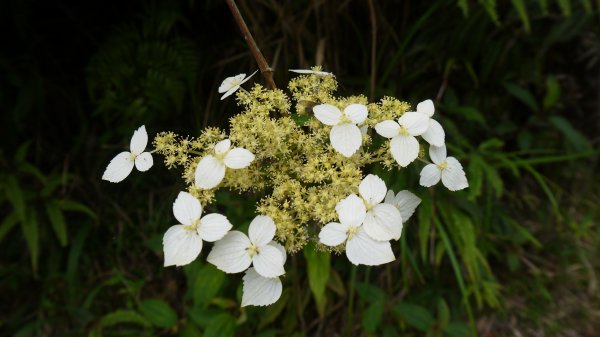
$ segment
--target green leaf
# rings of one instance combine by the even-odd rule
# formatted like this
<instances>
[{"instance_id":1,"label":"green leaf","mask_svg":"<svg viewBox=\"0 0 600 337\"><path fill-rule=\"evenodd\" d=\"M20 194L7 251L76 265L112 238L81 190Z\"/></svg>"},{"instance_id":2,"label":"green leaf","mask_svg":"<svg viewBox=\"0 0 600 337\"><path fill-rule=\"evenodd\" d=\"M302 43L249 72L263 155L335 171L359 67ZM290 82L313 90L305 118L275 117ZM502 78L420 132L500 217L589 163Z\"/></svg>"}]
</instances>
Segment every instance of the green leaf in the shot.
<instances>
[{"instance_id":1,"label":"green leaf","mask_svg":"<svg viewBox=\"0 0 600 337\"><path fill-rule=\"evenodd\" d=\"M548 109L555 106L559 100L560 96L560 85L557 80L555 76L548 76L546 79L546 93L543 99L543 105L544 109Z\"/></svg>"},{"instance_id":2,"label":"green leaf","mask_svg":"<svg viewBox=\"0 0 600 337\"><path fill-rule=\"evenodd\" d=\"M443 328L444 327L448 325L450 321L450 312L445 300L441 297L438 302L438 322L439 326Z\"/></svg>"},{"instance_id":3,"label":"green leaf","mask_svg":"<svg viewBox=\"0 0 600 337\"><path fill-rule=\"evenodd\" d=\"M325 289L329 279L330 269L330 254L325 252L320 252L315 250L315 246L311 244L306 246L304 249L304 254L307 264L307 270L309 285L315 299L318 311L320 316L323 317L325 313Z\"/></svg>"},{"instance_id":4,"label":"green leaf","mask_svg":"<svg viewBox=\"0 0 600 337\"><path fill-rule=\"evenodd\" d=\"M380 325L382 320L383 312L385 305L385 301L377 301L372 303L371 303L363 313L363 317L362 322L365 329L369 332L374 333Z\"/></svg>"},{"instance_id":5,"label":"green leaf","mask_svg":"<svg viewBox=\"0 0 600 337\"><path fill-rule=\"evenodd\" d=\"M460 322L454 322L447 325L447 326L443 328L443 332L445 337L463 337L471 335L471 331L468 325L464 323Z\"/></svg>"},{"instance_id":6,"label":"green leaf","mask_svg":"<svg viewBox=\"0 0 600 337\"><path fill-rule=\"evenodd\" d=\"M468 15L469 6L468 5L468 1L466 0L458 0L457 3L457 5L461 10L463 14L463 16L467 17Z\"/></svg>"},{"instance_id":7,"label":"green leaf","mask_svg":"<svg viewBox=\"0 0 600 337\"><path fill-rule=\"evenodd\" d=\"M19 221L17 214L13 211L7 216L4 219L0 225L0 243L3 239L10 231Z\"/></svg>"},{"instance_id":8,"label":"green leaf","mask_svg":"<svg viewBox=\"0 0 600 337\"><path fill-rule=\"evenodd\" d=\"M287 304L290 297L290 293L287 289L283 291L282 295L279 300L278 300L273 304L266 307L263 311L261 315L261 319L257 329L261 330L266 327L277 319L281 314L286 307Z\"/></svg>"},{"instance_id":9,"label":"green leaf","mask_svg":"<svg viewBox=\"0 0 600 337\"><path fill-rule=\"evenodd\" d=\"M50 202L46 204L46 212L47 214L53 229L59 241L61 246L66 246L68 242L68 236L66 223L62 212L60 208L54 202Z\"/></svg>"},{"instance_id":10,"label":"green leaf","mask_svg":"<svg viewBox=\"0 0 600 337\"><path fill-rule=\"evenodd\" d=\"M25 238L29 250L32 268L35 273L38 266L39 244L39 226L37 216L35 209L30 209L29 213L25 221L21 222L22 228L22 232Z\"/></svg>"},{"instance_id":11,"label":"green leaf","mask_svg":"<svg viewBox=\"0 0 600 337\"><path fill-rule=\"evenodd\" d=\"M567 17L571 16L571 1L569 0L559 0L557 1L563 15Z\"/></svg>"},{"instance_id":12,"label":"green leaf","mask_svg":"<svg viewBox=\"0 0 600 337\"><path fill-rule=\"evenodd\" d=\"M198 305L204 307L208 306L211 301L218 293L226 279L224 273L210 264L204 264L196 275L193 283L192 296L194 305Z\"/></svg>"},{"instance_id":13,"label":"green leaf","mask_svg":"<svg viewBox=\"0 0 600 337\"><path fill-rule=\"evenodd\" d=\"M479 0L479 2L484 8L488 14L494 24L498 26L500 25L500 22L498 18L498 14L496 8L496 0Z\"/></svg>"},{"instance_id":14,"label":"green leaf","mask_svg":"<svg viewBox=\"0 0 600 337\"><path fill-rule=\"evenodd\" d=\"M310 115L302 115L292 114L291 117L298 126L304 126L311 117Z\"/></svg>"},{"instance_id":15,"label":"green leaf","mask_svg":"<svg viewBox=\"0 0 600 337\"><path fill-rule=\"evenodd\" d=\"M525 29L528 34L531 30L530 23L526 6L524 1L522 0L511 0L514 7L517 11L520 18L523 23Z\"/></svg>"},{"instance_id":16,"label":"green leaf","mask_svg":"<svg viewBox=\"0 0 600 337\"><path fill-rule=\"evenodd\" d=\"M399 303L393 307L393 311L396 315L403 319L407 324L419 330L424 332L428 330L430 326L435 322L431 314L426 308L416 305L405 303Z\"/></svg>"},{"instance_id":17,"label":"green leaf","mask_svg":"<svg viewBox=\"0 0 600 337\"><path fill-rule=\"evenodd\" d=\"M152 324L158 327L168 328L174 326L177 322L178 319L177 314L171 306L167 303L161 300L157 299L150 299L139 302L139 310Z\"/></svg>"},{"instance_id":18,"label":"green leaf","mask_svg":"<svg viewBox=\"0 0 600 337\"><path fill-rule=\"evenodd\" d=\"M335 269L331 269L330 271L330 275L329 280L327 286L334 292L338 295L341 296L346 296L346 293L345 284L342 280L339 274Z\"/></svg>"},{"instance_id":19,"label":"green leaf","mask_svg":"<svg viewBox=\"0 0 600 337\"><path fill-rule=\"evenodd\" d=\"M432 211L431 198L422 198L421 197L422 201L418 208L419 215L418 219L419 219L418 233L420 245L421 257L421 261L426 261L428 253L428 245L430 236L432 221Z\"/></svg>"},{"instance_id":20,"label":"green leaf","mask_svg":"<svg viewBox=\"0 0 600 337\"><path fill-rule=\"evenodd\" d=\"M25 223L27 221L26 208L25 200L21 189L15 176L13 175L9 175L6 180L5 189L7 198L11 204L17 215L21 223Z\"/></svg>"},{"instance_id":21,"label":"green leaf","mask_svg":"<svg viewBox=\"0 0 600 337\"><path fill-rule=\"evenodd\" d=\"M215 316L206 327L203 337L231 337L235 336L236 326L236 321L234 317L227 313L222 313Z\"/></svg>"},{"instance_id":22,"label":"green leaf","mask_svg":"<svg viewBox=\"0 0 600 337\"><path fill-rule=\"evenodd\" d=\"M82 213L88 215L91 219L96 219L96 214L89 208L81 203L66 199L59 199L61 200L56 200L56 203L58 207L65 211L70 211Z\"/></svg>"},{"instance_id":23,"label":"green leaf","mask_svg":"<svg viewBox=\"0 0 600 337\"><path fill-rule=\"evenodd\" d=\"M356 288L360 297L365 301L369 303L380 302L384 302L387 297L386 292L379 288L369 283L360 282L356 284Z\"/></svg>"},{"instance_id":24,"label":"green leaf","mask_svg":"<svg viewBox=\"0 0 600 337\"><path fill-rule=\"evenodd\" d=\"M566 119L560 116L551 116L549 119L550 123L564 135L567 140L571 143L576 150L581 152L590 151L592 150L592 146L586 137L573 127L571 123Z\"/></svg>"},{"instance_id":25,"label":"green leaf","mask_svg":"<svg viewBox=\"0 0 600 337\"><path fill-rule=\"evenodd\" d=\"M145 318L136 312L132 310L117 310L104 316L100 321L100 326L103 327L112 326L117 324L124 323L137 324L146 327L150 327L150 322Z\"/></svg>"},{"instance_id":26,"label":"green leaf","mask_svg":"<svg viewBox=\"0 0 600 337\"><path fill-rule=\"evenodd\" d=\"M539 111L539 107L535 98L529 91L522 87L514 83L506 82L502 84L508 92L513 96L529 107L532 111L536 112Z\"/></svg>"}]
</instances>

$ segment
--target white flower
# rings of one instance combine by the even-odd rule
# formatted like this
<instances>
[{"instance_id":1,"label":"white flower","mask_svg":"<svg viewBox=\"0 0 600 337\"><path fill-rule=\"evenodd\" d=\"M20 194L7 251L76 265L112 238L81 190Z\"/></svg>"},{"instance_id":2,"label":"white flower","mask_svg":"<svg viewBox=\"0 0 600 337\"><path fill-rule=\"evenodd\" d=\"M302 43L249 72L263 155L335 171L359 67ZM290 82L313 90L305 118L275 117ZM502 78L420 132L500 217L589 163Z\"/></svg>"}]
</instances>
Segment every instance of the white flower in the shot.
<instances>
[{"instance_id":1,"label":"white flower","mask_svg":"<svg viewBox=\"0 0 600 337\"><path fill-rule=\"evenodd\" d=\"M385 183L376 175L368 174L361 182L359 186L359 193L362 198L364 206L366 207L366 215L363 224L365 232L373 239L379 241L387 241L392 239L396 240L400 238L402 231L402 217L400 211L392 205L386 203L382 203L386 195L387 189Z\"/></svg>"},{"instance_id":2,"label":"white flower","mask_svg":"<svg viewBox=\"0 0 600 337\"><path fill-rule=\"evenodd\" d=\"M313 107L313 111L317 119L326 125L332 126L330 133L330 140L334 149L346 157L352 156L360 147L362 143L362 135L361 131L357 125L363 123L366 119L368 115L368 111L366 106L361 104L351 104L346 107L343 112L333 105L327 104L321 104Z\"/></svg>"},{"instance_id":3,"label":"white flower","mask_svg":"<svg viewBox=\"0 0 600 337\"><path fill-rule=\"evenodd\" d=\"M402 220L404 223L410 218L421 201L421 199L409 191L405 190L399 191L395 196L393 191L389 190L385 198L385 203L390 204L398 208L401 214Z\"/></svg>"},{"instance_id":4,"label":"white flower","mask_svg":"<svg viewBox=\"0 0 600 337\"><path fill-rule=\"evenodd\" d=\"M169 228L164 235L163 240L163 247L165 259L164 266L180 266L188 264L195 260L200 253L202 248L202 241L214 242L224 237L227 232L233 227L225 216L216 213L208 214L201 218L202 207L198 199L186 192L180 192L173 205L173 212L175 217L180 223Z\"/></svg>"},{"instance_id":5,"label":"white flower","mask_svg":"<svg viewBox=\"0 0 600 337\"><path fill-rule=\"evenodd\" d=\"M289 69L290 73L291 72L302 74L313 74L323 76L332 75L332 73L323 71L312 70L306 69Z\"/></svg>"},{"instance_id":6,"label":"white flower","mask_svg":"<svg viewBox=\"0 0 600 337\"><path fill-rule=\"evenodd\" d=\"M226 139L217 143L214 148L214 155L208 155L202 158L198 164L195 173L195 183L197 187L204 189L210 189L216 187L222 180L225 174L226 168L235 169L241 169L249 166L256 157L249 151L242 148L236 148L230 149L231 143L229 139Z\"/></svg>"},{"instance_id":7,"label":"white flower","mask_svg":"<svg viewBox=\"0 0 600 337\"><path fill-rule=\"evenodd\" d=\"M336 211L339 217L340 223L334 222L329 223L322 228L319 234L319 238L320 242L328 246L337 246L346 243L346 254L351 263L358 265L362 264L367 265L381 265L393 261L395 258L389 241L377 241L372 239L364 230L363 223L367 215L365 204L358 196L352 194L336 204Z\"/></svg>"},{"instance_id":8,"label":"white flower","mask_svg":"<svg viewBox=\"0 0 600 337\"><path fill-rule=\"evenodd\" d=\"M429 118L426 114L418 112L405 112L396 122L392 120L386 120L377 124L375 127L376 132L380 135L387 138L391 138L390 147L392 155L401 167L405 167L418 157L419 149L419 143L415 137L424 133L427 129L429 125Z\"/></svg>"},{"instance_id":9,"label":"white flower","mask_svg":"<svg viewBox=\"0 0 600 337\"><path fill-rule=\"evenodd\" d=\"M435 110L433 102L429 99L419 103L416 108L416 112L423 113L429 117L429 125L427 129L421 136L424 139L430 144L436 146L443 146L445 141L445 133L440 123L430 117L434 116L433 115Z\"/></svg>"},{"instance_id":10,"label":"white flower","mask_svg":"<svg viewBox=\"0 0 600 337\"><path fill-rule=\"evenodd\" d=\"M241 306L253 305L256 306L265 306L275 303L280 298L282 291L282 284L279 277L267 278L262 276L253 268L249 268L246 272L243 278L243 289L242 302ZM286 257L286 252L282 245L275 242L271 242L270 245L275 246L280 251L284 258L282 263L285 263Z\"/></svg>"},{"instance_id":11,"label":"white flower","mask_svg":"<svg viewBox=\"0 0 600 337\"><path fill-rule=\"evenodd\" d=\"M425 187L429 187L438 183L441 177L443 185L447 187L450 191L455 191L463 189L469 186L465 173L459 161L453 157L447 157L447 151L445 146L438 147L430 145L429 154L434 164L425 165L420 174L420 184Z\"/></svg>"},{"instance_id":12,"label":"white flower","mask_svg":"<svg viewBox=\"0 0 600 337\"><path fill-rule=\"evenodd\" d=\"M103 174L102 179L115 183L119 182L126 178L131 172L134 166L140 171L143 172L149 170L153 164L153 159L150 152L144 152L148 141L148 135L144 126L142 126L134 132L130 142L130 151L125 151L120 153L112 159Z\"/></svg>"},{"instance_id":13,"label":"white flower","mask_svg":"<svg viewBox=\"0 0 600 337\"><path fill-rule=\"evenodd\" d=\"M283 266L286 259L272 241L275 235L276 227L271 217L259 215L251 222L249 229L249 237L243 233L238 231L231 231L220 240L216 242L213 248L208 256L207 261L213 264L219 269L227 273L236 273L241 272L249 268L252 263L257 273L266 278L271 278L279 276L285 273Z\"/></svg>"},{"instance_id":14,"label":"white flower","mask_svg":"<svg viewBox=\"0 0 600 337\"><path fill-rule=\"evenodd\" d=\"M249 80L258 70L247 77L245 73L239 74L238 75L226 78L221 84L218 89L218 93L225 93L221 98L221 100L229 96L238 90L242 84Z\"/></svg>"}]
</instances>

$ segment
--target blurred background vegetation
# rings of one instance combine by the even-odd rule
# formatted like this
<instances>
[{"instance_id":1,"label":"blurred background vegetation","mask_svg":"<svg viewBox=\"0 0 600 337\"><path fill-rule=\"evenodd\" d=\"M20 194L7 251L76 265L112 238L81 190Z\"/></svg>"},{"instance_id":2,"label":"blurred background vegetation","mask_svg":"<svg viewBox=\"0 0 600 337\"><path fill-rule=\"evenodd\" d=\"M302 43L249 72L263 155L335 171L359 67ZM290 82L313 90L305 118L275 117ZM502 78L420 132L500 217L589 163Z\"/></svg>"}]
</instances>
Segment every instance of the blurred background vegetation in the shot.
<instances>
[{"instance_id":1,"label":"blurred background vegetation","mask_svg":"<svg viewBox=\"0 0 600 337\"><path fill-rule=\"evenodd\" d=\"M166 170L158 157L150 173L135 173L118 186L99 180L110 158L127 146L133 129L144 123L151 135L164 129L194 136L205 126L224 126L237 109L233 99L220 101L216 90L223 78L257 68L223 1L34 1L6 0L0 3L2 46L0 57L0 118L2 138L0 157L0 336L360 336L596 336L600 328L600 297L597 284L600 266L598 145L600 141L600 1L589 0L279 1L238 0L238 5L262 50L275 70L275 82L283 88L291 76L286 69L321 65L338 76L341 95L367 93L374 101L388 94L413 103L433 97L452 152L464 163L471 186L463 192L450 194L442 188L426 189L418 186L418 167L392 173L373 167L396 190L407 188L424 199L394 249L398 260L382 267L351 267L343 255L330 257L308 250L289 259L282 298L269 308L240 308L241 275L226 275L204 262L208 248L196 262L181 269L163 268L161 236L174 222L170 205L183 186L177 172ZM225 213L234 224L247 224L254 214L253 203L222 190L212 210Z\"/></svg>"}]
</instances>

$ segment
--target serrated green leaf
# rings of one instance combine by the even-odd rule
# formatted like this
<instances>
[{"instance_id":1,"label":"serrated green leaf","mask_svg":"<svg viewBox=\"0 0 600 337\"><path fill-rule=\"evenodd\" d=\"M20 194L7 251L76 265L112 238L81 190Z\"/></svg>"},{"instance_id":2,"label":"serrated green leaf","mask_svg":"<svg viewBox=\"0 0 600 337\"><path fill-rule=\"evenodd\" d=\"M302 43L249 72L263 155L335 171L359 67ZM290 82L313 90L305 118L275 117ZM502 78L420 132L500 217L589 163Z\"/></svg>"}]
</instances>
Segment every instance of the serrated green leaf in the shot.
<instances>
[{"instance_id":1,"label":"serrated green leaf","mask_svg":"<svg viewBox=\"0 0 600 337\"><path fill-rule=\"evenodd\" d=\"M60 208L54 202L50 202L46 204L46 212L47 214L53 229L59 241L61 246L66 246L68 242L68 237L67 226L62 212Z\"/></svg>"},{"instance_id":2,"label":"serrated green leaf","mask_svg":"<svg viewBox=\"0 0 600 337\"><path fill-rule=\"evenodd\" d=\"M323 317L325 313L325 290L329 279L330 269L330 254L325 252L320 252L316 251L314 245L311 244L306 246L303 251L307 264L307 270L309 285L317 306L318 311L320 316Z\"/></svg>"},{"instance_id":3,"label":"serrated green leaf","mask_svg":"<svg viewBox=\"0 0 600 337\"><path fill-rule=\"evenodd\" d=\"M235 336L236 326L236 321L234 317L227 313L223 313L213 317L209 324L207 326L203 335L203 337L231 337Z\"/></svg>"},{"instance_id":4,"label":"serrated green leaf","mask_svg":"<svg viewBox=\"0 0 600 337\"><path fill-rule=\"evenodd\" d=\"M211 264L204 264L198 272L193 282L192 295L194 305L206 307L218 293L226 279L225 274L216 268Z\"/></svg>"},{"instance_id":5,"label":"serrated green leaf","mask_svg":"<svg viewBox=\"0 0 600 337\"><path fill-rule=\"evenodd\" d=\"M532 94L527 90L519 85L510 82L506 82L502 84L508 92L513 96L529 107L533 112L539 111L539 107L536 100Z\"/></svg>"},{"instance_id":6,"label":"serrated green leaf","mask_svg":"<svg viewBox=\"0 0 600 337\"><path fill-rule=\"evenodd\" d=\"M136 324L141 325L145 327L149 327L151 325L149 321L135 311L131 310L117 310L102 317L100 321L100 327L105 327L112 326L117 324L124 323Z\"/></svg>"},{"instance_id":7,"label":"serrated green leaf","mask_svg":"<svg viewBox=\"0 0 600 337\"><path fill-rule=\"evenodd\" d=\"M159 327L168 328L174 326L177 322L178 319L177 314L171 306L167 303L161 300L157 299L150 299L139 302L139 310L142 315L153 325Z\"/></svg>"},{"instance_id":8,"label":"serrated green leaf","mask_svg":"<svg viewBox=\"0 0 600 337\"><path fill-rule=\"evenodd\" d=\"M434 322L433 316L431 314L427 309L421 306L405 303L399 303L393 307L393 313L394 313L412 327L424 332L428 330L429 328Z\"/></svg>"},{"instance_id":9,"label":"serrated green leaf","mask_svg":"<svg viewBox=\"0 0 600 337\"><path fill-rule=\"evenodd\" d=\"M517 11L518 14L520 18L523 23L525 29L528 34L531 30L529 18L526 6L524 1L522 0L511 0L514 7Z\"/></svg>"}]
</instances>

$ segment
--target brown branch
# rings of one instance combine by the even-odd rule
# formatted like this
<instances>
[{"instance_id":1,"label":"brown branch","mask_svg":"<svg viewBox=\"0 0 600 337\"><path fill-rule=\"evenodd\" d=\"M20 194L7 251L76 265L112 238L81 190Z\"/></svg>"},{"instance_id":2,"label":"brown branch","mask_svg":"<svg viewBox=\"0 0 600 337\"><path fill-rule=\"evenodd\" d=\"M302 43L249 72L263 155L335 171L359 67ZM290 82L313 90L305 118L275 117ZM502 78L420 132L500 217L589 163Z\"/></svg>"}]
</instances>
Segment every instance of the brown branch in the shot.
<instances>
[{"instance_id":1,"label":"brown branch","mask_svg":"<svg viewBox=\"0 0 600 337\"><path fill-rule=\"evenodd\" d=\"M376 53L377 31L377 25L375 9L374 5L373 0L368 0L368 4L370 16L371 28L371 72L370 95L370 99L373 100L375 93L376 71Z\"/></svg>"},{"instance_id":2,"label":"brown branch","mask_svg":"<svg viewBox=\"0 0 600 337\"><path fill-rule=\"evenodd\" d=\"M276 89L276 86L273 80L272 73L273 75L273 69L269 65L258 47L243 18L237 6L233 0L226 0L227 5L228 5L235 20L250 49L251 52L256 61L267 84L270 89Z\"/></svg>"}]
</instances>

